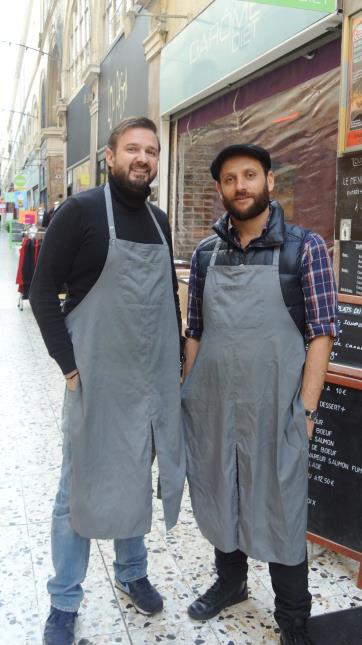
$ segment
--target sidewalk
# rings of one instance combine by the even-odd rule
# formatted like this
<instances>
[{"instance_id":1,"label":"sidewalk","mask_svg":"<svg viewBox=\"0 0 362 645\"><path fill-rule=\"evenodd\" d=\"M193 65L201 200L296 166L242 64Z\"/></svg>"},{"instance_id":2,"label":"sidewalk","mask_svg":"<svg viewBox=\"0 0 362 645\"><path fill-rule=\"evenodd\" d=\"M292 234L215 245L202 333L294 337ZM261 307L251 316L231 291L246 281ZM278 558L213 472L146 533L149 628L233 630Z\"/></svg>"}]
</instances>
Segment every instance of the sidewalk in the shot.
<instances>
[{"instance_id":1,"label":"sidewalk","mask_svg":"<svg viewBox=\"0 0 362 645\"><path fill-rule=\"evenodd\" d=\"M52 571L50 556L50 521L61 461L61 439L59 421L64 389L64 380L56 364L48 357L28 302L24 302L24 311L18 310L15 280L18 257L16 248L8 250L6 234L0 234L0 405L1 421L0 444L0 608L0 642L5 645L42 645L42 627L49 610L46 582ZM147 539L150 578L164 596L165 606L164 612L151 619L140 615L114 587L112 566L113 552L111 541L93 541L88 574L84 584L85 598L80 611L77 630L77 645L152 645L158 643L209 645L270 645L279 643L273 618L273 598L267 565L251 561L249 579L249 600L225 611L218 617L202 624L191 622L185 610L197 593L206 589L212 580L213 568L213 550L201 536L193 519L188 497L185 493L179 524L168 535L164 533L161 502L154 499L154 529ZM314 597L313 614L362 604L362 591L356 588L357 564L341 556L321 551L311 562L310 587Z\"/></svg>"}]
</instances>

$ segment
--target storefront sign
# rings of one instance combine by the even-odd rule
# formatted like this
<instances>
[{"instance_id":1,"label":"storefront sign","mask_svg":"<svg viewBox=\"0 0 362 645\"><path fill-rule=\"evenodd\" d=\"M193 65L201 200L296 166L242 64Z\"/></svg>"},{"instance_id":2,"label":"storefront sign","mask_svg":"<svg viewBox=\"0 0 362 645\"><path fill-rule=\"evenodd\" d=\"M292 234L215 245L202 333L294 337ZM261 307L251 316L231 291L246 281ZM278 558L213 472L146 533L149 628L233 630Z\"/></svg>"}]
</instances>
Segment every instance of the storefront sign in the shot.
<instances>
[{"instance_id":1,"label":"storefront sign","mask_svg":"<svg viewBox=\"0 0 362 645\"><path fill-rule=\"evenodd\" d=\"M25 191L14 191L14 200L16 208L21 209L27 209L28 205L27 192Z\"/></svg>"},{"instance_id":2,"label":"storefront sign","mask_svg":"<svg viewBox=\"0 0 362 645\"><path fill-rule=\"evenodd\" d=\"M320 11L326 13L331 13L336 11L337 7L336 0L254 0L254 2L263 4L267 4L275 6L281 6L299 9L309 10L316 11Z\"/></svg>"},{"instance_id":3,"label":"storefront sign","mask_svg":"<svg viewBox=\"0 0 362 645\"><path fill-rule=\"evenodd\" d=\"M347 116L348 114L346 146L348 148L356 146L362 147L362 15L361 13L351 19L351 27L348 63L349 67L348 78L348 105Z\"/></svg>"},{"instance_id":4,"label":"storefront sign","mask_svg":"<svg viewBox=\"0 0 362 645\"><path fill-rule=\"evenodd\" d=\"M36 211L32 210L26 210L20 209L19 214L18 220L20 223L28 225L28 224L32 224L36 223L37 215Z\"/></svg>"},{"instance_id":5,"label":"storefront sign","mask_svg":"<svg viewBox=\"0 0 362 645\"><path fill-rule=\"evenodd\" d=\"M340 23L342 19L336 14L328 15L329 8L324 11L296 10L289 7L281 7L235 0L216 0L171 41L161 52L160 91L160 111L162 115L170 114L195 102L237 81L325 32L327 28Z\"/></svg>"},{"instance_id":6,"label":"storefront sign","mask_svg":"<svg viewBox=\"0 0 362 645\"><path fill-rule=\"evenodd\" d=\"M110 133L123 117L135 115L139 116L148 115L148 67L142 44L148 33L148 19L141 17L136 20L135 26L127 39L123 36L119 39L101 64L100 72L99 93L98 149L103 148L106 144Z\"/></svg>"},{"instance_id":7,"label":"storefront sign","mask_svg":"<svg viewBox=\"0 0 362 645\"><path fill-rule=\"evenodd\" d=\"M25 174L17 174L14 179L14 186L15 190L20 190L24 188L27 184L27 182Z\"/></svg>"},{"instance_id":8,"label":"storefront sign","mask_svg":"<svg viewBox=\"0 0 362 645\"><path fill-rule=\"evenodd\" d=\"M26 175L26 187L32 188L39 184L39 169L40 167L39 158L30 156L28 163L24 168Z\"/></svg>"},{"instance_id":9,"label":"storefront sign","mask_svg":"<svg viewBox=\"0 0 362 645\"><path fill-rule=\"evenodd\" d=\"M90 93L90 88L84 85L69 105L67 111L67 127L68 131L67 142L67 168L72 166L90 156L90 114L87 99Z\"/></svg>"}]
</instances>

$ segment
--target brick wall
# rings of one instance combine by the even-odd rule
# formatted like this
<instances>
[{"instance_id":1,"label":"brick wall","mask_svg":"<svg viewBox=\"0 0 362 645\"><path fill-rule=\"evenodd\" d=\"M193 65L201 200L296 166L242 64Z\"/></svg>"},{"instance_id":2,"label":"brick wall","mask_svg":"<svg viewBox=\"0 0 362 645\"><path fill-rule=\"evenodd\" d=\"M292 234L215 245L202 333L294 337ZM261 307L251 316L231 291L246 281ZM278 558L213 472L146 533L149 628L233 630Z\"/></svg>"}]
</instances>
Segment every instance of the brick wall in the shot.
<instances>
[{"instance_id":1,"label":"brick wall","mask_svg":"<svg viewBox=\"0 0 362 645\"><path fill-rule=\"evenodd\" d=\"M275 96L266 98L251 106L177 135L177 146L175 145L176 127L172 130L171 145L170 207L169 212L173 232L175 257L189 260L195 247L200 240L212 233L211 225L224 211L209 171L210 163L220 149L228 145L239 142L254 142L267 148L271 154L276 180L274 195L285 209L286 219L320 233L326 240L329 246L333 245L334 231L339 89L339 69L336 68Z\"/></svg>"},{"instance_id":2,"label":"brick wall","mask_svg":"<svg viewBox=\"0 0 362 645\"><path fill-rule=\"evenodd\" d=\"M48 159L48 208L51 208L53 206L54 202L59 200L59 195L64 195L64 158L60 155L55 156L50 156Z\"/></svg>"}]
</instances>

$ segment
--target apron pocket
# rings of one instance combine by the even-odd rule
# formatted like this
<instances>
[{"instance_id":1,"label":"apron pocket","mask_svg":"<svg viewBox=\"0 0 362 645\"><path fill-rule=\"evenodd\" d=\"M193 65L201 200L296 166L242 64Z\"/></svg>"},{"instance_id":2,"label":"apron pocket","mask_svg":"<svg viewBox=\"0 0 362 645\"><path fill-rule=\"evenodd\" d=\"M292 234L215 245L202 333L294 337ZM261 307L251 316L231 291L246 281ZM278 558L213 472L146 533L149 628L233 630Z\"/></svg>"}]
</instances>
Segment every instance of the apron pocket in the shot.
<instances>
[{"instance_id":1,"label":"apron pocket","mask_svg":"<svg viewBox=\"0 0 362 645\"><path fill-rule=\"evenodd\" d=\"M163 303L165 299L166 287L168 276L163 273L159 262L140 261L126 261L122 268L122 272L118 277L118 282L120 289L119 297L122 304L126 304L134 306L158 306ZM142 300L139 298L142 293Z\"/></svg>"},{"instance_id":2,"label":"apron pocket","mask_svg":"<svg viewBox=\"0 0 362 645\"><path fill-rule=\"evenodd\" d=\"M229 284L217 284L213 294L213 300L209 309L212 322L219 328L236 330L256 329L264 323L265 315L263 304L258 296L255 297L252 306L248 307L243 307L243 294L244 290L243 285L237 284L233 285ZM234 306L230 306L232 300Z\"/></svg>"}]
</instances>

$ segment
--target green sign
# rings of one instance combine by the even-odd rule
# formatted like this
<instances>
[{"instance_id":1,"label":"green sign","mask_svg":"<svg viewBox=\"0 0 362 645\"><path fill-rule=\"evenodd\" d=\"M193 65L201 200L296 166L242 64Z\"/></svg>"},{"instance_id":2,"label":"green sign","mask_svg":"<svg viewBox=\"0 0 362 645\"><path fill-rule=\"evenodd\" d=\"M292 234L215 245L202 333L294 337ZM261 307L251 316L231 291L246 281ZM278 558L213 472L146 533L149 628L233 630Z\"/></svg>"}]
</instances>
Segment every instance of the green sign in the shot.
<instances>
[{"instance_id":1,"label":"green sign","mask_svg":"<svg viewBox=\"0 0 362 645\"><path fill-rule=\"evenodd\" d=\"M27 182L26 177L24 174L17 174L14 179L14 189L17 190L21 189L25 187Z\"/></svg>"},{"instance_id":2,"label":"green sign","mask_svg":"<svg viewBox=\"0 0 362 645\"><path fill-rule=\"evenodd\" d=\"M253 2L257 2L261 4L269 4L281 7L290 7L293 9L308 9L308 11L321 11L324 13L331 13L336 10L336 0L253 0Z\"/></svg>"},{"instance_id":3,"label":"green sign","mask_svg":"<svg viewBox=\"0 0 362 645\"><path fill-rule=\"evenodd\" d=\"M319 11L325 13L330 13L335 12L337 8L336 4L336 0L252 0L256 3L300 9L315 11Z\"/></svg>"}]
</instances>

